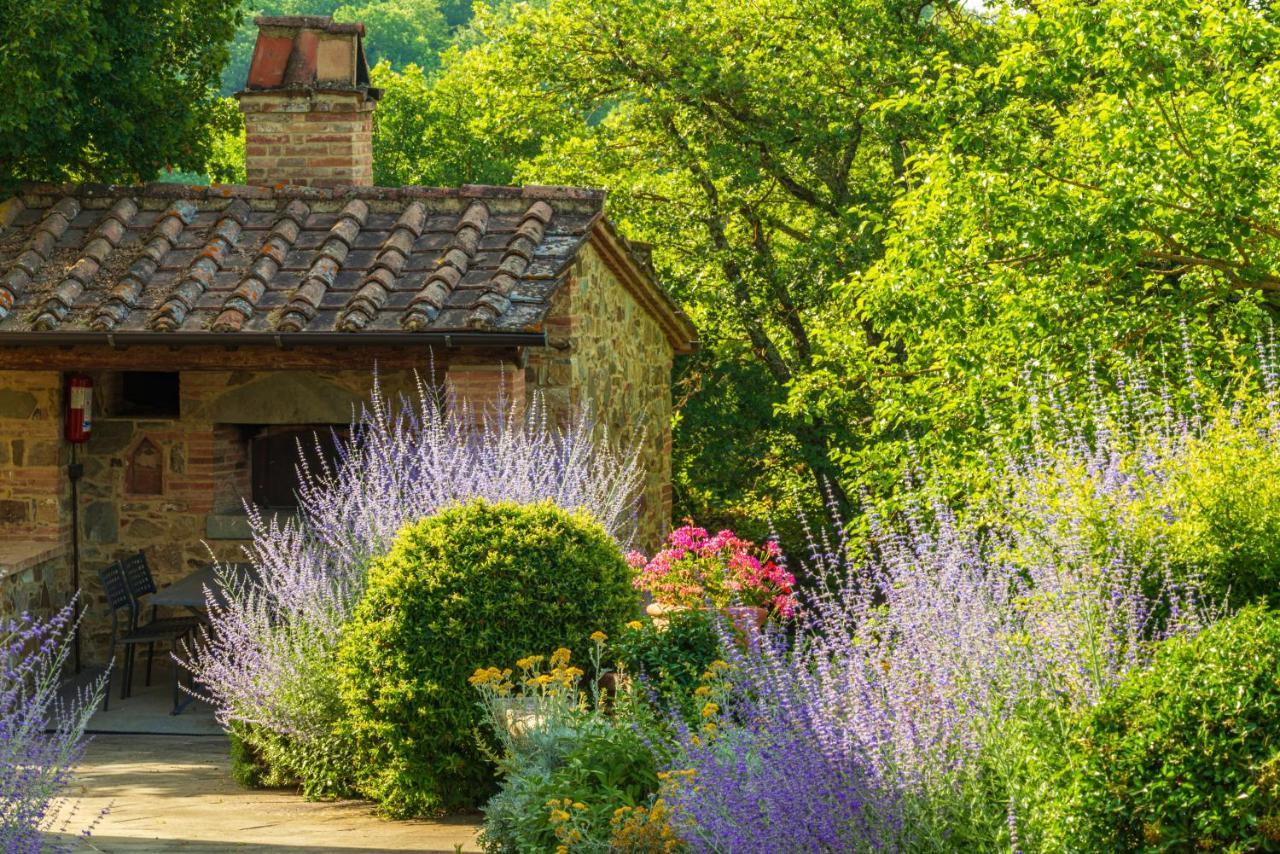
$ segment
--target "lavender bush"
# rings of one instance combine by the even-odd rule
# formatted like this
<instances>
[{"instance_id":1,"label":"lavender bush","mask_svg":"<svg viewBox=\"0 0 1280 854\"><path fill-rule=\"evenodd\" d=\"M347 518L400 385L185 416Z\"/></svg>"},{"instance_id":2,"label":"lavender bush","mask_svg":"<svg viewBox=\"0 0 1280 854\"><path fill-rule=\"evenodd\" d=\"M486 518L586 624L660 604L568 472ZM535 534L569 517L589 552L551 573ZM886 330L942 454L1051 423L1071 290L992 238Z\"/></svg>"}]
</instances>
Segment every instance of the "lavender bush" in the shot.
<instances>
[{"instance_id":1,"label":"lavender bush","mask_svg":"<svg viewBox=\"0 0 1280 854\"><path fill-rule=\"evenodd\" d=\"M802 599L802 624L793 643L765 637L731 656L733 689L707 708L707 727L681 730L672 771L686 776L665 793L682 835L696 851L766 850L757 840L801 839L806 850L841 851L908 848L928 850L1054 848L1052 818L1040 813L1064 760L1056 749L1073 714L1096 703L1131 671L1147 666L1155 640L1200 629L1219 603L1204 603L1196 554L1212 554L1214 541L1193 517L1211 503L1203 479L1228 492L1239 529L1211 531L1222 540L1245 533L1276 549L1280 539L1239 511L1259 462L1261 448L1276 452L1272 407L1198 406L1187 414L1133 382L1111 407L1094 401L1092 421L1041 440L1000 468L1003 490L962 519L939 502L923 502L891 524L870 513L868 544L811 534L804 574L826 581ZM1169 571L1178 526L1185 528L1179 572Z\"/></svg>"},{"instance_id":2,"label":"lavender bush","mask_svg":"<svg viewBox=\"0 0 1280 854\"><path fill-rule=\"evenodd\" d=\"M46 621L25 615L0 620L0 852L36 852L42 850L42 830L65 830L73 816L59 813L58 798L83 750L83 731L101 695L103 680L95 681L68 702L61 700L58 688L70 649L69 639L75 627L74 601Z\"/></svg>"},{"instance_id":3,"label":"lavender bush","mask_svg":"<svg viewBox=\"0 0 1280 854\"><path fill-rule=\"evenodd\" d=\"M293 743L310 744L330 766L344 762L327 741L342 708L337 689L335 656L343 627L363 592L368 561L388 548L396 532L406 523L474 498L525 503L549 499L562 508L586 510L625 546L633 534L641 475L634 441L616 451L586 412L577 414L563 430L552 424L537 397L525 407L503 404L481 413L451 402L439 387L420 386L417 400L387 401L376 386L370 403L356 416L348 439L339 439L339 460L332 468L303 472L299 518L283 522L265 518L249 507L254 539L248 551L258 579L229 585L229 601L224 607L211 603L211 630L187 651L186 662L226 726L236 722L287 737Z\"/></svg>"}]
</instances>

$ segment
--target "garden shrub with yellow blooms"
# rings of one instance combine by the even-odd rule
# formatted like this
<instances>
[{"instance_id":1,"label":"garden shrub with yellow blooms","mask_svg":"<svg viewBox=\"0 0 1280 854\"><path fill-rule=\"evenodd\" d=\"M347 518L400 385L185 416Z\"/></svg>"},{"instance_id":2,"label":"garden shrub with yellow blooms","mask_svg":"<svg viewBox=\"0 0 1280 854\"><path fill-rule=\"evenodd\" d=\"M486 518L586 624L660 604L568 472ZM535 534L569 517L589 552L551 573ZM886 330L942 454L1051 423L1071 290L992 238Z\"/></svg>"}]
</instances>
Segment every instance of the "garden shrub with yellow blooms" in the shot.
<instances>
[{"instance_id":1,"label":"garden shrub with yellow blooms","mask_svg":"<svg viewBox=\"0 0 1280 854\"><path fill-rule=\"evenodd\" d=\"M657 759L637 724L649 714L625 684L610 697L600 686L611 674L604 668L606 633L593 633L586 670L573 665L569 648L559 648L548 656L533 655L518 660L513 668L490 666L476 670L469 681L480 692L489 728L502 749L496 758L503 787L485 806L486 821L480 840L488 852L560 851L567 852L675 850L619 847L612 840L617 835L640 840L642 830L619 821L619 810L638 808L650 812L658 786Z\"/></svg>"}]
</instances>

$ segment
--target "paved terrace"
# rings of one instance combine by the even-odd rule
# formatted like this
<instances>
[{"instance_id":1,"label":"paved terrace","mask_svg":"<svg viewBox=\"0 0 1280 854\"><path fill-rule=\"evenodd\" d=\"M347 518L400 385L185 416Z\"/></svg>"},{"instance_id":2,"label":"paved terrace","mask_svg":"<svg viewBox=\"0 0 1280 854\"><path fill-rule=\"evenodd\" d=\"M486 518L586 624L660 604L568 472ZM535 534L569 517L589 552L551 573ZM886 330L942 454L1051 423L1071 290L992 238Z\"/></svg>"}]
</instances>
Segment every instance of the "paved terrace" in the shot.
<instances>
[{"instance_id":1,"label":"paved terrace","mask_svg":"<svg viewBox=\"0 0 1280 854\"><path fill-rule=\"evenodd\" d=\"M477 814L432 821L387 821L376 815L371 804L358 801L310 803L292 790L245 790L231 780L228 741L217 728L209 709L198 704L177 717L168 716L169 684L163 671L151 689L144 689L139 675L132 698L121 702L117 693L107 714L98 713L90 726L94 735L69 791L67 807L74 812L69 827L80 828L108 809L87 840L77 840L69 834L62 841L74 852L118 852L122 854L161 854L165 852L249 852L341 854L345 852L451 852L480 850L475 841L481 817Z\"/></svg>"}]
</instances>

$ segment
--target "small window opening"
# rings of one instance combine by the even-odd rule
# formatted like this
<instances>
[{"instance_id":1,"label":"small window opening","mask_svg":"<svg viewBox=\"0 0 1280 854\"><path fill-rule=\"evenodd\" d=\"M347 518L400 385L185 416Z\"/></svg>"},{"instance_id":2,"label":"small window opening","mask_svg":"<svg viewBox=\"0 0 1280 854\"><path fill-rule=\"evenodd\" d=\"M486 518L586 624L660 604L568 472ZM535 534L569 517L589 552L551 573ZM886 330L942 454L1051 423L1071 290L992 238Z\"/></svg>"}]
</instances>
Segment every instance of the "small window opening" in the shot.
<instances>
[{"instance_id":1,"label":"small window opening","mask_svg":"<svg viewBox=\"0 0 1280 854\"><path fill-rule=\"evenodd\" d=\"M115 414L122 416L163 417L177 418L179 414L179 372L127 371L120 374L120 393L118 410Z\"/></svg>"},{"instance_id":2,"label":"small window opening","mask_svg":"<svg viewBox=\"0 0 1280 854\"><path fill-rule=\"evenodd\" d=\"M257 435L250 441L250 455L252 500L260 507L276 510L295 510L299 507L298 492L301 479L299 467L304 460L307 468L314 476L322 471L321 465L327 464L332 469L340 459L338 446L348 431L345 426L325 425L311 425L294 427L272 428Z\"/></svg>"}]
</instances>

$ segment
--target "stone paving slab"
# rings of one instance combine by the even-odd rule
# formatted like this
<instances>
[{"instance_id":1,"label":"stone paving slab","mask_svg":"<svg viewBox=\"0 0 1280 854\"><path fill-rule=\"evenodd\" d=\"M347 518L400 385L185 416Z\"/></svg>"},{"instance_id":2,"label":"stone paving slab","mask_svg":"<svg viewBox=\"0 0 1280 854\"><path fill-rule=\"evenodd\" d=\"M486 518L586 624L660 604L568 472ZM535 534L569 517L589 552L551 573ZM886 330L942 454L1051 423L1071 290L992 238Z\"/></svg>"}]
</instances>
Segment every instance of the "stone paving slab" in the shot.
<instances>
[{"instance_id":1,"label":"stone paving slab","mask_svg":"<svg viewBox=\"0 0 1280 854\"><path fill-rule=\"evenodd\" d=\"M103 809L108 809L88 840L60 837L75 852L104 852L124 854L159 854L163 852L259 852L339 854L346 852L479 852L475 839L481 819L477 813L434 821L388 821L377 816L368 802L308 803L292 790L243 790L230 777L227 739L223 736L95 735L77 772L67 802L76 813L72 827L85 824Z\"/></svg>"}]
</instances>

